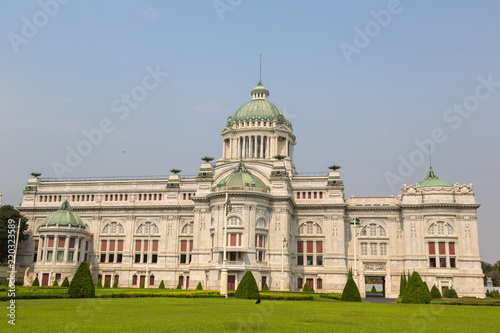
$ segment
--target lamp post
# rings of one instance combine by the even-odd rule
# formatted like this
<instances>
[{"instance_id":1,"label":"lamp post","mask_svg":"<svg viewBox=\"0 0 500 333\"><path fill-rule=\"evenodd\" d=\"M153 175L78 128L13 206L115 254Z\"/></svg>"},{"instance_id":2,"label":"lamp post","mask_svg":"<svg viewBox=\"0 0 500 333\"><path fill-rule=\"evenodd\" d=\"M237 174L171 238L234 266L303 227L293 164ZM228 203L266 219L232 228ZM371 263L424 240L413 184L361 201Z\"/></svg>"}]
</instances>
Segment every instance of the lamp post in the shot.
<instances>
[{"instance_id":1,"label":"lamp post","mask_svg":"<svg viewBox=\"0 0 500 333\"><path fill-rule=\"evenodd\" d=\"M353 218L353 222L349 223L354 226L353 227L354 239L354 267L353 278L356 282L358 277L357 274L357 267L358 269L357 260L357 241L356 226L359 225L360 221L359 218L355 217L357 218Z\"/></svg>"},{"instance_id":2,"label":"lamp post","mask_svg":"<svg viewBox=\"0 0 500 333\"><path fill-rule=\"evenodd\" d=\"M224 220L223 233L223 260L221 272L220 294L228 298L227 291L228 284L227 259L227 251L226 247L227 239L227 216L230 210L231 210L230 205L228 194L226 189L226 194L224 208L224 217L223 222Z\"/></svg>"},{"instance_id":3,"label":"lamp post","mask_svg":"<svg viewBox=\"0 0 500 333\"><path fill-rule=\"evenodd\" d=\"M287 241L285 237L283 235L282 242L282 254L281 271L280 290L283 291L285 290L285 286L284 267L284 250L287 244Z\"/></svg>"}]
</instances>

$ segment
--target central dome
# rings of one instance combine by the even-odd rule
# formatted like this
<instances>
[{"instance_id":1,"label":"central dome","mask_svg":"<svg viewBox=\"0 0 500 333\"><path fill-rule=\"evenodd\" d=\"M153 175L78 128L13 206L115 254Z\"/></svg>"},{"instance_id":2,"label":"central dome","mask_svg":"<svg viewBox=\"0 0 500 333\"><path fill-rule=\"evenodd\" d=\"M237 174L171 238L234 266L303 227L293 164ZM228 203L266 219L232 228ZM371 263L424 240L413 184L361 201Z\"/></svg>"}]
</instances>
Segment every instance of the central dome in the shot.
<instances>
[{"instance_id":1,"label":"central dome","mask_svg":"<svg viewBox=\"0 0 500 333\"><path fill-rule=\"evenodd\" d=\"M276 121L277 124L285 124L291 127L291 124L282 111L275 105L268 100L269 92L262 84L263 83L259 81L258 85L251 91L252 100L244 104L235 112L233 116L228 118L228 123L253 120L263 120Z\"/></svg>"}]
</instances>

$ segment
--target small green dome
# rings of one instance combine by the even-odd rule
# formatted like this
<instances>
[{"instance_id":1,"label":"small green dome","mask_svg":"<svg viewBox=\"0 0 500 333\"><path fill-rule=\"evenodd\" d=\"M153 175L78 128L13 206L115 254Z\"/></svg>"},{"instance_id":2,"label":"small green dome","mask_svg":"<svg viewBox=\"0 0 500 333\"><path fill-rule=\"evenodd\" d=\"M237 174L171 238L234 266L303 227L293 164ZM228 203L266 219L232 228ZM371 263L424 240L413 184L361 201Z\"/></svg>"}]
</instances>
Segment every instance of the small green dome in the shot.
<instances>
[{"instance_id":1,"label":"small green dome","mask_svg":"<svg viewBox=\"0 0 500 333\"><path fill-rule=\"evenodd\" d=\"M270 102L267 98L269 95L269 91L259 82L257 86L251 91L252 100L244 104L235 112L233 116L228 118L228 125L230 126L234 122L253 120L266 120L275 121L279 124L285 124L292 127L291 122L287 119L285 115L277 106Z\"/></svg>"},{"instance_id":2,"label":"small green dome","mask_svg":"<svg viewBox=\"0 0 500 333\"><path fill-rule=\"evenodd\" d=\"M446 181L439 179L435 173L432 169L432 167L430 167L430 169L425 178L422 182L418 182L421 187L451 187L454 186L450 183Z\"/></svg>"},{"instance_id":3,"label":"small green dome","mask_svg":"<svg viewBox=\"0 0 500 333\"><path fill-rule=\"evenodd\" d=\"M62 226L66 226L70 225L74 227L81 227L86 228L81 218L75 213L73 211L67 200L65 200L62 205L57 211L50 214L44 221L41 226L53 226L57 225Z\"/></svg>"},{"instance_id":4,"label":"small green dome","mask_svg":"<svg viewBox=\"0 0 500 333\"><path fill-rule=\"evenodd\" d=\"M256 188L264 190L267 190L268 188L261 179L255 176L250 173L245 166L242 161L240 161L238 167L230 174L219 182L215 187L237 188L246 187Z\"/></svg>"}]
</instances>

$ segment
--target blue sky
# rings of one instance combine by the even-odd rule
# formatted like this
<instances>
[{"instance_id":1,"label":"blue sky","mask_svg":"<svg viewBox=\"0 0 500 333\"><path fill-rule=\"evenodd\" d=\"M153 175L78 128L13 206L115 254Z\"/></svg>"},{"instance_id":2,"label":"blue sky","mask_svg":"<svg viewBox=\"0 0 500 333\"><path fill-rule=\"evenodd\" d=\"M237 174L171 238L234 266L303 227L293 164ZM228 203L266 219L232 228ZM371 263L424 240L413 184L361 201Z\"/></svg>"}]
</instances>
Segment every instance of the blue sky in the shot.
<instances>
[{"instance_id":1,"label":"blue sky","mask_svg":"<svg viewBox=\"0 0 500 333\"><path fill-rule=\"evenodd\" d=\"M454 183L473 183L477 201L482 203L479 213L480 250L483 261L498 261L500 251L496 184L500 159L499 131L500 81L500 26L498 1L328 1L128 1L9 1L0 2L0 147L3 158L0 167L0 190L5 204L19 204L30 172L39 171L45 176L57 177L53 163L65 163L68 147L74 150L85 137L83 131L92 131L106 118L114 127L65 177L168 175L171 168L181 168L185 175L196 174L204 155L220 157L222 148L219 132L237 108L250 99L250 92L259 80L259 53L263 54L262 82L271 91L270 100L284 110L293 124L298 143L295 149L295 163L299 172L327 172L327 165L340 164L347 196L379 196L399 193L401 184L412 184L422 180L428 168L428 160L416 143L433 141L433 167L439 177ZM141 86L149 72L146 68L168 73L122 120L112 103ZM401 159L410 162L410 171L401 173ZM356 47L356 52L346 56L342 46ZM454 105L466 106L473 111L455 112ZM432 139L432 133L440 130L439 140ZM30 23L37 29L36 34L29 30Z\"/></svg>"}]
</instances>

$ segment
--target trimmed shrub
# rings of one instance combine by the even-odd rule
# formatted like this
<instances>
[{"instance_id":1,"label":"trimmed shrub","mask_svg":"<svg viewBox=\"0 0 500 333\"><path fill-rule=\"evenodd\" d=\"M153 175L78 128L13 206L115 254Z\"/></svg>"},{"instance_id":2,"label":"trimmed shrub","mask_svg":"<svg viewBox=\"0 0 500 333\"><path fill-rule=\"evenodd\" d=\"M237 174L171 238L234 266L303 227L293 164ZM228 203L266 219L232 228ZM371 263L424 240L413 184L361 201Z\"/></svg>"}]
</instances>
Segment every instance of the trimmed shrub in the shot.
<instances>
[{"instance_id":1,"label":"trimmed shrub","mask_svg":"<svg viewBox=\"0 0 500 333\"><path fill-rule=\"evenodd\" d=\"M112 288L118 288L118 285L116 279L113 284Z\"/></svg>"},{"instance_id":2,"label":"trimmed shrub","mask_svg":"<svg viewBox=\"0 0 500 333\"><path fill-rule=\"evenodd\" d=\"M303 287L302 293L303 292L310 292L310 288L308 284L306 282Z\"/></svg>"},{"instance_id":3,"label":"trimmed shrub","mask_svg":"<svg viewBox=\"0 0 500 333\"><path fill-rule=\"evenodd\" d=\"M53 285L51 286L55 287L59 287L59 285L57 281L57 279L55 279Z\"/></svg>"},{"instance_id":4,"label":"trimmed shrub","mask_svg":"<svg viewBox=\"0 0 500 333\"><path fill-rule=\"evenodd\" d=\"M449 296L447 297L452 298L458 298L458 295L456 291L452 286L449 290Z\"/></svg>"},{"instance_id":5,"label":"trimmed shrub","mask_svg":"<svg viewBox=\"0 0 500 333\"><path fill-rule=\"evenodd\" d=\"M341 300L342 298L342 294L340 293L331 293L323 294L325 293L319 295L321 296L319 297L323 298L332 299Z\"/></svg>"},{"instance_id":6,"label":"trimmed shrub","mask_svg":"<svg viewBox=\"0 0 500 333\"><path fill-rule=\"evenodd\" d=\"M374 285L373 285L371 289L371 293L377 293L377 291Z\"/></svg>"},{"instance_id":7,"label":"trimmed shrub","mask_svg":"<svg viewBox=\"0 0 500 333\"><path fill-rule=\"evenodd\" d=\"M424 283L427 296L429 303L432 301L432 296L430 292L430 288L429 290L428 286L426 282L422 282Z\"/></svg>"},{"instance_id":8,"label":"trimmed shrub","mask_svg":"<svg viewBox=\"0 0 500 333\"><path fill-rule=\"evenodd\" d=\"M182 286L180 282L179 282L176 288L176 289L181 290L182 288Z\"/></svg>"},{"instance_id":9,"label":"trimmed shrub","mask_svg":"<svg viewBox=\"0 0 500 333\"><path fill-rule=\"evenodd\" d=\"M268 287L267 283L266 283L263 288L262 290L265 291L269 291L269 287Z\"/></svg>"},{"instance_id":10,"label":"trimmed shrub","mask_svg":"<svg viewBox=\"0 0 500 333\"><path fill-rule=\"evenodd\" d=\"M159 289L165 289L164 281L162 279L161 282L158 288Z\"/></svg>"},{"instance_id":11,"label":"trimmed shrub","mask_svg":"<svg viewBox=\"0 0 500 333\"><path fill-rule=\"evenodd\" d=\"M414 271L412 275L409 277L402 299L402 303L425 304L430 303L431 298L430 293L426 285L422 280L418 272Z\"/></svg>"},{"instance_id":12,"label":"trimmed shrub","mask_svg":"<svg viewBox=\"0 0 500 333\"><path fill-rule=\"evenodd\" d=\"M8 286L9 282L10 281L6 278L5 278L2 283L1 285L4 286Z\"/></svg>"},{"instance_id":13,"label":"trimmed shrub","mask_svg":"<svg viewBox=\"0 0 500 333\"><path fill-rule=\"evenodd\" d=\"M103 288L109 289L110 287L110 281L107 279L106 278Z\"/></svg>"},{"instance_id":14,"label":"trimmed shrub","mask_svg":"<svg viewBox=\"0 0 500 333\"><path fill-rule=\"evenodd\" d=\"M102 287L102 283L101 279L98 279L96 285L95 283L95 288L97 289L101 289Z\"/></svg>"},{"instance_id":15,"label":"trimmed shrub","mask_svg":"<svg viewBox=\"0 0 500 333\"><path fill-rule=\"evenodd\" d=\"M83 261L78 268L71 282L69 287L68 292L70 298L88 298L95 297L95 290L92 277L87 262Z\"/></svg>"},{"instance_id":16,"label":"trimmed shrub","mask_svg":"<svg viewBox=\"0 0 500 333\"><path fill-rule=\"evenodd\" d=\"M145 287L145 281L143 281L140 287L142 289L146 288Z\"/></svg>"},{"instance_id":17,"label":"trimmed shrub","mask_svg":"<svg viewBox=\"0 0 500 333\"><path fill-rule=\"evenodd\" d=\"M442 296L438 288L434 285L431 290L431 295L433 299L438 299L442 297Z\"/></svg>"},{"instance_id":18,"label":"trimmed shrub","mask_svg":"<svg viewBox=\"0 0 500 333\"><path fill-rule=\"evenodd\" d=\"M312 293L316 293L315 292L314 288L310 288L310 292Z\"/></svg>"},{"instance_id":19,"label":"trimmed shrub","mask_svg":"<svg viewBox=\"0 0 500 333\"><path fill-rule=\"evenodd\" d=\"M494 290L491 295L492 295L493 298L500 298L500 292L498 290Z\"/></svg>"},{"instance_id":20,"label":"trimmed shrub","mask_svg":"<svg viewBox=\"0 0 500 333\"><path fill-rule=\"evenodd\" d=\"M449 287L445 287L444 291L443 292L443 298L448 298L450 297L449 293L450 291Z\"/></svg>"},{"instance_id":21,"label":"trimmed shrub","mask_svg":"<svg viewBox=\"0 0 500 333\"><path fill-rule=\"evenodd\" d=\"M203 290L201 283L202 282L199 282L196 288L196 290Z\"/></svg>"},{"instance_id":22,"label":"trimmed shrub","mask_svg":"<svg viewBox=\"0 0 500 333\"><path fill-rule=\"evenodd\" d=\"M33 287L37 287L39 286L39 282L38 277L37 275L36 277L32 284Z\"/></svg>"},{"instance_id":23,"label":"trimmed shrub","mask_svg":"<svg viewBox=\"0 0 500 333\"><path fill-rule=\"evenodd\" d=\"M69 282L68 277L66 277L61 285L63 287L69 287Z\"/></svg>"},{"instance_id":24,"label":"trimmed shrub","mask_svg":"<svg viewBox=\"0 0 500 333\"><path fill-rule=\"evenodd\" d=\"M352 271L350 270L348 275L348 279L342 293L342 297L341 299L342 301L346 301L361 302L361 298L358 287L353 279L352 275Z\"/></svg>"},{"instance_id":25,"label":"trimmed shrub","mask_svg":"<svg viewBox=\"0 0 500 333\"><path fill-rule=\"evenodd\" d=\"M235 298L254 299L258 299L260 296L257 284L253 275L251 271L247 271L239 284L235 294Z\"/></svg>"},{"instance_id":26,"label":"trimmed shrub","mask_svg":"<svg viewBox=\"0 0 500 333\"><path fill-rule=\"evenodd\" d=\"M401 275L400 286L400 291L399 293L401 297L404 293L407 283L406 275L404 271Z\"/></svg>"}]
</instances>

